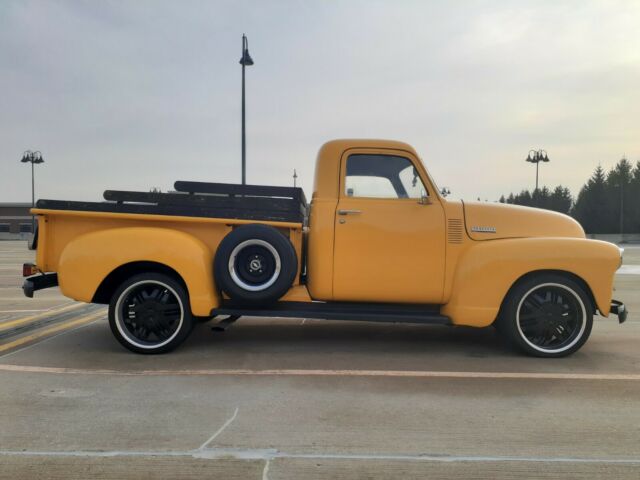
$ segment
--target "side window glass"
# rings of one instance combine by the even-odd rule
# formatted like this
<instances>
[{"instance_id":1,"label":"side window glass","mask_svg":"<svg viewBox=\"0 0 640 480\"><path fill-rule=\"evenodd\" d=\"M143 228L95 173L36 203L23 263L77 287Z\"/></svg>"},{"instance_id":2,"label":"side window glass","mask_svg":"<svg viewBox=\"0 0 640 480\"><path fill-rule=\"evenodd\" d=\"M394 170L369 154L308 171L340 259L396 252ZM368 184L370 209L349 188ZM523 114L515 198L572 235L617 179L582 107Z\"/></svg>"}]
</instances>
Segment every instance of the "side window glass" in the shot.
<instances>
[{"instance_id":1,"label":"side window glass","mask_svg":"<svg viewBox=\"0 0 640 480\"><path fill-rule=\"evenodd\" d=\"M403 157L391 155L361 154L353 154L347 158L345 185L345 195L353 197L378 198L421 198L426 189L411 161Z\"/></svg>"},{"instance_id":2,"label":"side window glass","mask_svg":"<svg viewBox=\"0 0 640 480\"><path fill-rule=\"evenodd\" d=\"M423 184L415 167L411 165L400 171L399 174L400 180L407 193L408 198L422 198L423 195L426 195L426 189Z\"/></svg>"},{"instance_id":3,"label":"side window glass","mask_svg":"<svg viewBox=\"0 0 640 480\"><path fill-rule=\"evenodd\" d=\"M360 197L383 198L398 198L395 190L391 182L388 178L373 176L348 175L346 178L346 192L347 196Z\"/></svg>"}]
</instances>

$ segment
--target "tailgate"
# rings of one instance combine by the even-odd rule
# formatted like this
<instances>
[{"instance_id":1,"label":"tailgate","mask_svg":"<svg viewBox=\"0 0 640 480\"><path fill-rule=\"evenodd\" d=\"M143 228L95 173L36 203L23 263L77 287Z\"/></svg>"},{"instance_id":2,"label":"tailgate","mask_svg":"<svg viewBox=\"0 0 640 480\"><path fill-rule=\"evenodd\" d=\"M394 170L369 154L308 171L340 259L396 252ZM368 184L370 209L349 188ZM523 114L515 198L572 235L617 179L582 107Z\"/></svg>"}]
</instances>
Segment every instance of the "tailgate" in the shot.
<instances>
[{"instance_id":1,"label":"tailgate","mask_svg":"<svg viewBox=\"0 0 640 480\"><path fill-rule=\"evenodd\" d=\"M49 268L49 264L46 252L47 252L47 242L50 235L48 231L49 223L49 219L47 215L43 214L38 214L36 217L37 220L34 234L30 240L28 246L29 250L36 250L36 265L41 272L53 271Z\"/></svg>"}]
</instances>

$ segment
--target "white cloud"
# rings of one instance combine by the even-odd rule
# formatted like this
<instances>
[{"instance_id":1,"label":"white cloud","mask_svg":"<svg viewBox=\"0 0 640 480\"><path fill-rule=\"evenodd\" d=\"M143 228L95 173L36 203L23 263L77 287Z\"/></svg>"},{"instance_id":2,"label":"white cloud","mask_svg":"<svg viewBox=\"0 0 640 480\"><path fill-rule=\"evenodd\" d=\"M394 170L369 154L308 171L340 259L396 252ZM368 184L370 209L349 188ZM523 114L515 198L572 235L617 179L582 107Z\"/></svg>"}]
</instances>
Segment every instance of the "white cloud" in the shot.
<instances>
[{"instance_id":1,"label":"white cloud","mask_svg":"<svg viewBox=\"0 0 640 480\"><path fill-rule=\"evenodd\" d=\"M309 1L273 2L148 2L4 1L0 9L0 202L28 199L29 171L18 162L23 149L42 149L47 163L38 167L38 197L97 199L105 188L129 189L170 188L175 179L239 180L240 136L239 83L240 35L247 32L255 66L248 68L248 179L255 183L289 184L295 167L309 197L316 151L323 141L336 137L378 137L405 140L415 144L438 183L449 186L459 197L496 199L501 194L532 186L534 171L523 161L529 148L546 148L553 161L540 170L543 183L568 185L575 192L597 164L612 165L624 152L632 160L640 160L638 137L640 129L640 2L518 2L480 1L458 2Z\"/></svg>"}]
</instances>

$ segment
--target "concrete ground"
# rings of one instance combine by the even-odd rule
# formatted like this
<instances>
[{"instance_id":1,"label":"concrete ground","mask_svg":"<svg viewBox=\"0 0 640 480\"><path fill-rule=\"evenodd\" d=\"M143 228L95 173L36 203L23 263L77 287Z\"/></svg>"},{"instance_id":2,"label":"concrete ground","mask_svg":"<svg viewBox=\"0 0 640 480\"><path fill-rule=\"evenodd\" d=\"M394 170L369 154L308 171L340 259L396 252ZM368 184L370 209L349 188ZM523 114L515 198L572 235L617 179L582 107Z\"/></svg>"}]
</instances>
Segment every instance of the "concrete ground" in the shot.
<instances>
[{"instance_id":1,"label":"concrete ground","mask_svg":"<svg viewBox=\"0 0 640 480\"><path fill-rule=\"evenodd\" d=\"M225 332L212 332L209 324L199 324L187 342L175 352L162 356L139 356L123 350L111 336L103 307L74 304L53 289L36 293L36 299L25 299L19 289L21 263L32 258L22 242L0 242L0 478L99 478L103 479L172 478L274 479L359 478L640 478L640 277L632 268L617 276L615 297L624 301L632 312L625 325L598 316L589 343L569 359L547 360L524 357L503 346L492 330L284 319L242 319ZM640 266L640 247L626 247L626 264Z\"/></svg>"}]
</instances>

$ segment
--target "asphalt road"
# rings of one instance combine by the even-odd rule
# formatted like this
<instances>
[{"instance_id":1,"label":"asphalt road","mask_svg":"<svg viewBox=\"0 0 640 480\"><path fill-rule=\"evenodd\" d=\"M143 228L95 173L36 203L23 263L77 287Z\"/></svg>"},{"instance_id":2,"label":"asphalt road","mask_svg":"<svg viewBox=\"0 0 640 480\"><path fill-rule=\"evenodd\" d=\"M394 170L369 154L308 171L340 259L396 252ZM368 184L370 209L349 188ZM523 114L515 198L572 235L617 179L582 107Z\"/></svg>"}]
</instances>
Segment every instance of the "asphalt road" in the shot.
<instances>
[{"instance_id":1,"label":"asphalt road","mask_svg":"<svg viewBox=\"0 0 640 480\"><path fill-rule=\"evenodd\" d=\"M74 304L53 289L36 293L35 300L21 297L20 264L32 257L22 242L0 242L0 479L8 478L164 478L285 479L350 478L640 478L640 276L628 267L616 280L616 294L632 311L626 324L598 317L589 343L570 359L546 360L523 357L502 345L493 330L310 320L242 319L225 332L212 332L211 323L199 325L185 345L167 356L139 356L123 350L110 334L103 307ZM626 264L640 266L640 248L626 248Z\"/></svg>"}]
</instances>

